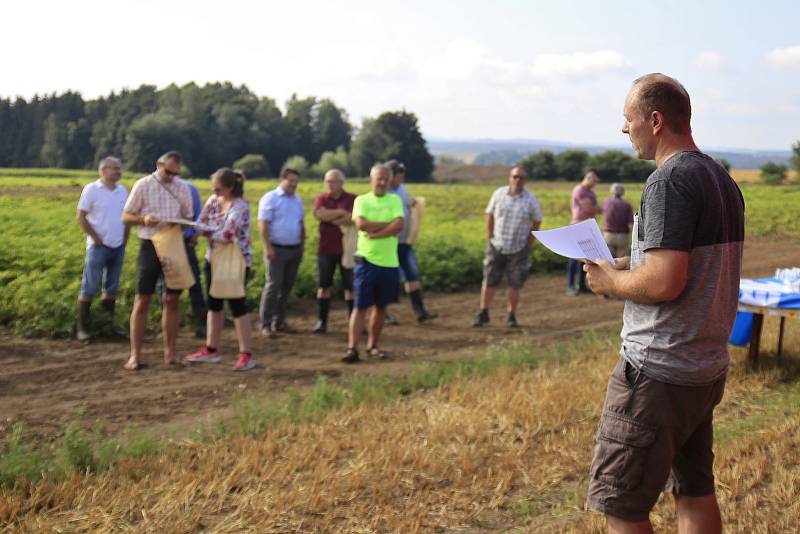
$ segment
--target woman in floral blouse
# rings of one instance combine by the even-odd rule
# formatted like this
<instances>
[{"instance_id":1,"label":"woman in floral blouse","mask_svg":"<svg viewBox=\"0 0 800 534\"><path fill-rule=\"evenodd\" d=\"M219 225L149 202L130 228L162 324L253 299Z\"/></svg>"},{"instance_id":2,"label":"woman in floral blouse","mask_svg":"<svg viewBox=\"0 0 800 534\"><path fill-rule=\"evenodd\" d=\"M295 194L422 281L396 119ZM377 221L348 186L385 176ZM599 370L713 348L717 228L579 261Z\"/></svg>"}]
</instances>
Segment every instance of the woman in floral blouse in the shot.
<instances>
[{"instance_id":1,"label":"woman in floral blouse","mask_svg":"<svg viewBox=\"0 0 800 534\"><path fill-rule=\"evenodd\" d=\"M249 278L252 261L252 246L250 238L250 210L248 202L243 198L244 190L244 175L228 168L221 168L211 176L213 195L207 200L198 220L202 224L215 230L202 232L209 242L205 265L205 279L207 293L212 284L211 252L216 244L235 242L244 257L247 267L247 273L245 279ZM219 363L221 359L218 349L223 323L223 300L214 298L209 293L208 298L207 336L206 344L197 351L186 358L190 362ZM239 345L239 354L233 370L244 371L254 368L251 351L251 325L245 297L236 299L227 299L229 307L233 316Z\"/></svg>"}]
</instances>

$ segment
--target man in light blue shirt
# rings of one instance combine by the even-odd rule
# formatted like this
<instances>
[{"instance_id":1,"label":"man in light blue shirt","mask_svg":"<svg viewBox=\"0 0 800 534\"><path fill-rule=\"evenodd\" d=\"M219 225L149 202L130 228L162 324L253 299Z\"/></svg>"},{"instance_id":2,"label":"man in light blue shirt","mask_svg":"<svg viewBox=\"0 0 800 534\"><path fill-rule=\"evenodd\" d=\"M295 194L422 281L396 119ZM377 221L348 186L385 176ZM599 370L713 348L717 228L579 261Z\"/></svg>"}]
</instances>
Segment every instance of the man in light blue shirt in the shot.
<instances>
[{"instance_id":1,"label":"man in light blue shirt","mask_svg":"<svg viewBox=\"0 0 800 534\"><path fill-rule=\"evenodd\" d=\"M259 312L261 332L264 336L275 337L277 332L296 333L286 322L286 308L289 294L294 284L303 254L306 233L304 223L304 209L302 201L295 193L300 177L298 170L287 168L282 171L280 184L277 188L265 194L259 201L258 218L259 231L263 246L266 271L266 282L262 293Z\"/></svg>"}]
</instances>

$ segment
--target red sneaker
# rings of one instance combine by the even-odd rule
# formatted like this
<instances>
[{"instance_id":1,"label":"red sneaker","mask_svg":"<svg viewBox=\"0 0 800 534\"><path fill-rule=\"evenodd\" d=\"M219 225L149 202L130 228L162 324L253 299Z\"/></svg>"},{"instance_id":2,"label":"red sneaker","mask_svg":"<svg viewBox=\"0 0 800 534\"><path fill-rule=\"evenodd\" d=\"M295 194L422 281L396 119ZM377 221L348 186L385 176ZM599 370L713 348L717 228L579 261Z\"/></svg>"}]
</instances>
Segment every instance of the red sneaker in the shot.
<instances>
[{"instance_id":1,"label":"red sneaker","mask_svg":"<svg viewBox=\"0 0 800 534\"><path fill-rule=\"evenodd\" d=\"M218 351L209 351L205 345L196 352L187 356L185 359L187 362L194 363L219 363L221 360Z\"/></svg>"},{"instance_id":2,"label":"red sneaker","mask_svg":"<svg viewBox=\"0 0 800 534\"><path fill-rule=\"evenodd\" d=\"M236 363L233 368L234 371L246 371L251 369L255 367L255 363L249 354L242 352L238 353L238 359Z\"/></svg>"}]
</instances>

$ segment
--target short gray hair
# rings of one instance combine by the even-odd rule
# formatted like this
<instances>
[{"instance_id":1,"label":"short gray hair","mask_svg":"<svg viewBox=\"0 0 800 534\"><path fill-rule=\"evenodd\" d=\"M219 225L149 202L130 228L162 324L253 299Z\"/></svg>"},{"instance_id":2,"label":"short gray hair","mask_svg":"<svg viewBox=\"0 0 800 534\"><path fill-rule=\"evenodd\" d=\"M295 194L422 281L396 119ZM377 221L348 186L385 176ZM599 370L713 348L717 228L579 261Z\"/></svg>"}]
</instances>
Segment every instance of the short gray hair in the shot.
<instances>
[{"instance_id":1,"label":"short gray hair","mask_svg":"<svg viewBox=\"0 0 800 534\"><path fill-rule=\"evenodd\" d=\"M339 179L343 182L345 181L345 177L344 172L340 170L335 168L327 171L323 177L323 181L327 175L332 173L338 176Z\"/></svg>"},{"instance_id":2,"label":"short gray hair","mask_svg":"<svg viewBox=\"0 0 800 534\"><path fill-rule=\"evenodd\" d=\"M111 156L107 156L100 160L98 167L98 171L102 171L103 168L110 166L114 164L122 165L121 160L115 157Z\"/></svg>"},{"instance_id":3,"label":"short gray hair","mask_svg":"<svg viewBox=\"0 0 800 534\"><path fill-rule=\"evenodd\" d=\"M376 173L383 169L387 171L389 179L393 178L393 173L390 167L384 164L374 164L370 170L370 177L371 177Z\"/></svg>"},{"instance_id":4,"label":"short gray hair","mask_svg":"<svg viewBox=\"0 0 800 534\"><path fill-rule=\"evenodd\" d=\"M618 197L622 197L624 195L625 191L623 184L619 183L613 183L610 187L610 192L616 196Z\"/></svg>"}]
</instances>

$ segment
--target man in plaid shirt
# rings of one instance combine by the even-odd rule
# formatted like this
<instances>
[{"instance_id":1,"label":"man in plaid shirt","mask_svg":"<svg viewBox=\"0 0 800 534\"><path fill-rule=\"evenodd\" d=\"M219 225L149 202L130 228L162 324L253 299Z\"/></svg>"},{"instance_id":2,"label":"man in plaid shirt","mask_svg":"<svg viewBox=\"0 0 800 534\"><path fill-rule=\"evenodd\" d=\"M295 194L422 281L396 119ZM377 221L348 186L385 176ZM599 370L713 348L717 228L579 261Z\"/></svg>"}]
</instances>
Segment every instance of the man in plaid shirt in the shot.
<instances>
[{"instance_id":1,"label":"man in plaid shirt","mask_svg":"<svg viewBox=\"0 0 800 534\"><path fill-rule=\"evenodd\" d=\"M524 188L527 177L525 170L518 165L511 169L509 177L509 186L497 189L492 196L486 209L487 219L487 244L484 262L484 275L480 300L480 310L473 323L473 327L481 327L489 322L489 308L495 292L504 274L507 276L508 284L507 296L508 302L507 326L517 327L516 312L520 291L526 280L530 265L530 251L534 239L530 231L539 229L542 219L542 211L538 200L535 195Z\"/></svg>"},{"instance_id":2,"label":"man in plaid shirt","mask_svg":"<svg viewBox=\"0 0 800 534\"><path fill-rule=\"evenodd\" d=\"M136 293L130 323L131 355L124 368L135 371L140 365L142 343L147 323L149 305L162 269L152 241L153 236L168 225L162 221L170 219L193 219L193 204L191 192L184 182L178 178L182 161L180 153L170 151L157 160L157 171L136 181L123 211L122 220L126 225L137 225L140 244L137 267ZM165 363L179 364L180 360L176 350L176 344L179 316L179 301L181 290L167 288L163 300L162 325Z\"/></svg>"}]
</instances>

